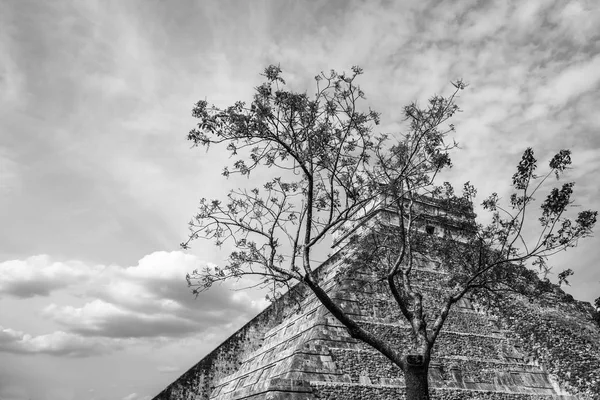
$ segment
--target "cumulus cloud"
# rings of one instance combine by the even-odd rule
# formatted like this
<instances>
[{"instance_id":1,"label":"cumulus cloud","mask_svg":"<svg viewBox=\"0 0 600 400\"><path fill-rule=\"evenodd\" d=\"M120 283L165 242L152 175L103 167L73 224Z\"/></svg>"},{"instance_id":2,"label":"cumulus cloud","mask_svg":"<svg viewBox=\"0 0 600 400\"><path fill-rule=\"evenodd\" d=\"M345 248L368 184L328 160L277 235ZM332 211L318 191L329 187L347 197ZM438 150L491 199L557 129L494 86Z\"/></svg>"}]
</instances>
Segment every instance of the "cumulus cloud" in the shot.
<instances>
[{"instance_id":1,"label":"cumulus cloud","mask_svg":"<svg viewBox=\"0 0 600 400\"><path fill-rule=\"evenodd\" d=\"M44 313L63 325L73 332L88 336L121 337L130 338L153 337L160 336L177 337L199 332L211 326L198 321L180 317L174 314L135 312L101 300L94 300L81 307L64 306L60 307L54 304L45 308Z\"/></svg>"},{"instance_id":2,"label":"cumulus cloud","mask_svg":"<svg viewBox=\"0 0 600 400\"><path fill-rule=\"evenodd\" d=\"M57 331L50 334L35 336L11 329L0 326L0 351L25 354L46 354L58 356L63 356L80 357L104 354L117 348L118 344L114 342L110 342L99 338L86 338L76 334L62 331Z\"/></svg>"},{"instance_id":3,"label":"cumulus cloud","mask_svg":"<svg viewBox=\"0 0 600 400\"><path fill-rule=\"evenodd\" d=\"M97 273L97 269L93 269L82 263L73 261L65 262L54 262L46 255L32 256L24 260L11 260L0 263L0 294L5 293L16 297L23 298L38 296L48 296L51 292L77 284L78 285L84 284L91 276Z\"/></svg>"},{"instance_id":4,"label":"cumulus cloud","mask_svg":"<svg viewBox=\"0 0 600 400\"><path fill-rule=\"evenodd\" d=\"M61 325L64 329L47 334L35 336L13 329L0 327L0 351L24 354L47 354L57 356L84 357L108 353L122 347L124 340L149 340L169 338L180 338L232 328L241 325L268 304L259 294L255 299L245 292L231 290L235 286L228 284L218 285L196 298L190 293L185 281L185 274L206 264L195 256L178 252L155 252L144 257L134 266L91 266L77 261L63 262L53 261L47 256L30 257L24 260L14 260L0 263L0 292L22 298L37 296L55 296L51 293L71 290L70 286L77 285L82 291L83 306L53 302L43 308L42 315ZM163 366L158 369L164 373L177 371L177 367Z\"/></svg>"},{"instance_id":5,"label":"cumulus cloud","mask_svg":"<svg viewBox=\"0 0 600 400\"><path fill-rule=\"evenodd\" d=\"M142 258L137 265L128 267L112 266L91 266L81 262L52 262L48 256L37 256L22 260L14 260L0 263L0 292L23 298L35 296L48 296L53 292L67 289L76 284L83 292L82 297L86 303L77 306L52 302L43 309L43 315L62 325L69 333L89 337L122 338L181 337L196 334L213 328L237 325L257 313L268 304L259 294L254 299L247 292L233 291L233 284L217 285L196 299L187 287L185 275L195 269L200 269L207 264L194 256L178 251L174 252L156 252Z\"/></svg>"}]
</instances>

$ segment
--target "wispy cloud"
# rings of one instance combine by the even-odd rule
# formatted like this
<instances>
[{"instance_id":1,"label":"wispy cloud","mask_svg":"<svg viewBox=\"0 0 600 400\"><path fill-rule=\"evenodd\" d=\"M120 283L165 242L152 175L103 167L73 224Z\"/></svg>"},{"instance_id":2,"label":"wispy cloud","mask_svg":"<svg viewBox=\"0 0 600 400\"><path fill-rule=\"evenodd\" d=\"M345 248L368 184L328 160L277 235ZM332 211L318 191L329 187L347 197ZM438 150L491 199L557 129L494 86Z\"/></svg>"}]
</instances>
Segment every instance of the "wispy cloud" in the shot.
<instances>
[{"instance_id":1,"label":"wispy cloud","mask_svg":"<svg viewBox=\"0 0 600 400\"><path fill-rule=\"evenodd\" d=\"M600 82L600 55L597 55L593 58L567 65L543 86L538 89L533 100L535 105L544 104L551 107L561 107L566 105L567 103L588 92L597 90L597 87Z\"/></svg>"},{"instance_id":2,"label":"wispy cloud","mask_svg":"<svg viewBox=\"0 0 600 400\"><path fill-rule=\"evenodd\" d=\"M166 365L164 366L158 366L157 369L160 373L172 373L180 371L180 368L176 366L170 366Z\"/></svg>"},{"instance_id":3,"label":"wispy cloud","mask_svg":"<svg viewBox=\"0 0 600 400\"><path fill-rule=\"evenodd\" d=\"M138 393L134 392L122 398L122 400L148 400L152 397L146 395L146 396L139 395Z\"/></svg>"},{"instance_id":4,"label":"wispy cloud","mask_svg":"<svg viewBox=\"0 0 600 400\"><path fill-rule=\"evenodd\" d=\"M19 170L19 166L10 154L8 150L3 148L0 145L0 196L5 196L11 192L20 191L21 185L21 178Z\"/></svg>"}]
</instances>

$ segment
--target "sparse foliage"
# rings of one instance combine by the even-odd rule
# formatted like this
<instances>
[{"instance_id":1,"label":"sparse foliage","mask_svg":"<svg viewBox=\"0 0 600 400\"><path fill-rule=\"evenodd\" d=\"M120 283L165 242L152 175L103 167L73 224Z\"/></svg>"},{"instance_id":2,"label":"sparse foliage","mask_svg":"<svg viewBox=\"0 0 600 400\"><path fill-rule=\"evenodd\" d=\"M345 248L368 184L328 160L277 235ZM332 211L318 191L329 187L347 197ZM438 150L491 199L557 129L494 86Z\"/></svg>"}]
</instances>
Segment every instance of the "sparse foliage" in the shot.
<instances>
[{"instance_id":1,"label":"sparse foliage","mask_svg":"<svg viewBox=\"0 0 600 400\"><path fill-rule=\"evenodd\" d=\"M248 176L258 169L266 169L274 175L255 189L233 189L223 201L202 199L197 213L190 222L190 237L181 247L187 248L191 241L202 238L214 241L215 245L231 244L234 248L223 266L193 272L186 278L196 294L211 287L214 283L249 276L257 277L259 285L270 288L272 297L277 297L295 283L306 285L329 311L347 328L350 335L372 346L401 368L407 376L408 399L428 399L427 371L433 346L453 306L468 293L492 300L505 293L515 292L540 297L554 288L546 276L550 270L547 259L554 253L576 246L578 240L591 234L597 215L596 211L581 211L575 219L569 217L574 184L569 182L551 190L541 205L538 234L533 240L525 231L535 199L550 177L560 178L571 163L570 151L562 150L550 161L548 170L537 176L537 160L532 149L526 149L512 179L513 192L505 203L496 192L483 201L483 207L492 213L491 223L484 226L474 223L473 202L477 190L468 182L459 196L449 183L436 184L438 173L451 165L449 152L457 146L447 138L454 126L445 124L459 109L455 102L457 94L467 86L463 81L453 82L454 92L446 97L434 95L423 108L414 102L403 109L409 131L402 135L375 134L372 127L380 122L379 113L361 106L365 95L356 82L363 70L355 66L349 74L332 71L315 76L316 92L314 96L288 90L279 66L268 66L264 72L265 83L257 87L251 104L240 102L222 110L200 100L192 110L199 123L187 136L197 147L224 146L234 161L222 170L225 177L236 175ZM370 219L384 208L388 222L377 225L359 238L349 237L355 249L348 264L370 269L385 283L414 334L414 345L408 349L396 349L382 337L378 337L348 315L321 287L311 256L316 246L336 231L341 232ZM425 260L435 260L454 272L447 281L448 295L432 308L422 290L413 283L415 266ZM423 229L432 216L426 207L430 203L445 213L436 217L438 225L445 227L441 235ZM571 269L558 274L559 282L567 284ZM540 281L535 271L526 267L530 262L543 274Z\"/></svg>"}]
</instances>

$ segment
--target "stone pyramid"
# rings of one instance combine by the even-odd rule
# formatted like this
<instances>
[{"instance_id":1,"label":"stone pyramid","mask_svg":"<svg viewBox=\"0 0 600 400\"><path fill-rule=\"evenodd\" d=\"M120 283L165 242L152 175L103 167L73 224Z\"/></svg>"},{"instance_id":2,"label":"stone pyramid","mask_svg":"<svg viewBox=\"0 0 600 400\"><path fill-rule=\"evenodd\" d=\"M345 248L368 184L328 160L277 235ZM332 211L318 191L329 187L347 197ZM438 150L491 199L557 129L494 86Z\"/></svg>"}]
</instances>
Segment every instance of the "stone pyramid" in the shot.
<instances>
[{"instance_id":1,"label":"stone pyramid","mask_svg":"<svg viewBox=\"0 0 600 400\"><path fill-rule=\"evenodd\" d=\"M349 337L344 327L313 297L306 293L295 293L301 300L299 305L288 295L266 309L159 394L155 400L238 399L403 399L404 382L400 371L376 351ZM434 398L455 399L588 399L600 395L600 332L592 323L583 305L576 302L568 303L559 308L516 298L502 317L482 312L467 298L455 309L438 341L430 371L430 383ZM402 325L394 303L368 274L353 274L353 278L341 279L336 275L342 259L333 258L321 267L328 291L352 316L399 346L409 339L408 325ZM421 288L433 294L440 289L434 285L445 272L424 268L419 270L420 280L431 286ZM296 292L303 292L303 288L297 287ZM579 396L568 395L579 392Z\"/></svg>"},{"instance_id":2,"label":"stone pyramid","mask_svg":"<svg viewBox=\"0 0 600 400\"><path fill-rule=\"evenodd\" d=\"M155 400L313 399L404 399L404 385L403 373L374 349L350 337L345 328L302 285L297 285L253 319L156 396ZM532 301L515 296L507 298L505 306L497 310L483 310L474 299L465 298L453 309L434 348L429 380L433 399L472 399L501 400L552 399L600 399L600 330L592 319L593 310L590 304L576 301L557 288L554 301ZM409 341L410 329L401 316L389 291L368 272L355 270L348 274L343 248L318 268L319 276L328 293L352 317L399 348ZM436 263L421 263L412 282L419 282L424 297L435 300L442 294L444 277L450 273Z\"/></svg>"}]
</instances>

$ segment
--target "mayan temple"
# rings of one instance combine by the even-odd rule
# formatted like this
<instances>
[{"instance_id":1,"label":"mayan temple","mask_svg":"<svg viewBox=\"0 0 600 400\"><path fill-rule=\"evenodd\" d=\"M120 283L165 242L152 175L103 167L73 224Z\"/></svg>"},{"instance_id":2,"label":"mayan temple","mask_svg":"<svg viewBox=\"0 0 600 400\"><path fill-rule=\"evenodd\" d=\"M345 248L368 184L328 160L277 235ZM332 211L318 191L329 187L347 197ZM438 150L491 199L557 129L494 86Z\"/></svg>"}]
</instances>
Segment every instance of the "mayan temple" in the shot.
<instances>
[{"instance_id":1,"label":"mayan temple","mask_svg":"<svg viewBox=\"0 0 600 400\"><path fill-rule=\"evenodd\" d=\"M600 399L600 330L592 318L593 309L589 303L578 302L557 287L553 294L555 301L543 300L532 301L513 295L501 309L485 309L472 298L466 298L454 307L434 348L429 377L432 399L524 400L529 399ZM371 347L351 338L344 327L301 284L297 286L254 318L156 396L154 400L318 399L404 399L404 379L401 371ZM399 348L409 342L410 329L403 319L389 290L366 271L348 269L347 256L351 247L339 236L334 244L334 253L318 270L323 287L352 317ZM445 277L452 273L438 263L420 263L413 280L428 298L434 299L443 293ZM380 213L371 223L385 223L389 218ZM431 206L431 222L440 210ZM431 223L433 229L444 228ZM370 229L367 223L359 229Z\"/></svg>"}]
</instances>

